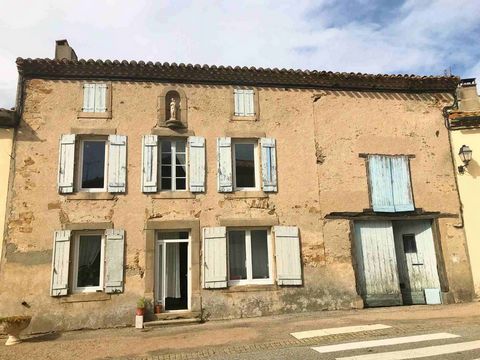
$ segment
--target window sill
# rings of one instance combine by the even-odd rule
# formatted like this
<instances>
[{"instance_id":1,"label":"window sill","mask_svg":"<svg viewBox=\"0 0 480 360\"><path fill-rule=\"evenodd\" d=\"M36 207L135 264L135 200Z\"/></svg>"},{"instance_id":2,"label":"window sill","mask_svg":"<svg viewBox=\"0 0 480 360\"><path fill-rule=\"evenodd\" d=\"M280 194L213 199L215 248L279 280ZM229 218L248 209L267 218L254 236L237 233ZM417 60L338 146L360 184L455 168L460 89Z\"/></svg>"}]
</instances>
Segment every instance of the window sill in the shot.
<instances>
[{"instance_id":1,"label":"window sill","mask_svg":"<svg viewBox=\"0 0 480 360\"><path fill-rule=\"evenodd\" d=\"M151 198L156 199L195 199L196 195L195 194L188 191L179 191L173 192L175 191L163 191L165 192L161 192L150 195Z\"/></svg>"},{"instance_id":2,"label":"window sill","mask_svg":"<svg viewBox=\"0 0 480 360\"><path fill-rule=\"evenodd\" d=\"M270 291L278 291L279 287L275 284L266 284L264 285L235 285L229 286L226 290L225 288L222 292L228 293L243 292L249 292Z\"/></svg>"},{"instance_id":3,"label":"window sill","mask_svg":"<svg viewBox=\"0 0 480 360\"><path fill-rule=\"evenodd\" d=\"M78 192L80 193L70 194L66 196L67 200L112 200L115 198L115 194L111 193L103 192Z\"/></svg>"},{"instance_id":4,"label":"window sill","mask_svg":"<svg viewBox=\"0 0 480 360\"><path fill-rule=\"evenodd\" d=\"M252 116L242 116L234 115L231 117L231 121L257 121L257 117L256 115Z\"/></svg>"},{"instance_id":5,"label":"window sill","mask_svg":"<svg viewBox=\"0 0 480 360\"><path fill-rule=\"evenodd\" d=\"M254 198L268 198L269 196L268 194L262 191L235 191L235 192L227 194L225 194L225 199L235 199Z\"/></svg>"},{"instance_id":6,"label":"window sill","mask_svg":"<svg viewBox=\"0 0 480 360\"><path fill-rule=\"evenodd\" d=\"M90 293L75 293L70 295L66 297L62 297L60 301L60 302L65 303L83 302L100 301L106 301L111 299L111 295L101 292L94 292Z\"/></svg>"},{"instance_id":7,"label":"window sill","mask_svg":"<svg viewBox=\"0 0 480 360\"><path fill-rule=\"evenodd\" d=\"M88 119L108 119L112 118L112 116L111 111L101 112L103 113L88 112L84 112L81 111L77 112L77 118Z\"/></svg>"}]
</instances>

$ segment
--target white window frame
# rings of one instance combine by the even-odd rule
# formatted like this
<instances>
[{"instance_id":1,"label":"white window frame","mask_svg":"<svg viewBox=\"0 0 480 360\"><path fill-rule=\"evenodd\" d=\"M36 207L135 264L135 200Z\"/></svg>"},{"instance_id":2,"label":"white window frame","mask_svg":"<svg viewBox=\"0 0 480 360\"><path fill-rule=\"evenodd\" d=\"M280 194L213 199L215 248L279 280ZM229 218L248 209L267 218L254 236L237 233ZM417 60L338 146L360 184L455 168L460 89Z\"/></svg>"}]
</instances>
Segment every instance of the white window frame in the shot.
<instances>
[{"instance_id":1,"label":"white window frame","mask_svg":"<svg viewBox=\"0 0 480 360\"><path fill-rule=\"evenodd\" d=\"M78 159L79 159L78 169L77 174L78 172L78 191L83 192L107 192L108 186L108 170L109 148L109 144L108 139L92 138L82 138L78 141L80 142ZM82 188L83 166L83 161L84 143L87 141L105 142L105 144L104 181L104 188Z\"/></svg>"},{"instance_id":2,"label":"white window frame","mask_svg":"<svg viewBox=\"0 0 480 360\"><path fill-rule=\"evenodd\" d=\"M253 140L243 139L233 139L233 137L231 141L232 145L232 169L233 185L234 191L259 191L261 186L260 181L260 168L259 147L259 143L258 139ZM237 179L236 178L236 144L254 144L254 163L255 187L238 187L236 183Z\"/></svg>"},{"instance_id":3,"label":"white window frame","mask_svg":"<svg viewBox=\"0 0 480 360\"><path fill-rule=\"evenodd\" d=\"M233 90L234 104L233 103L234 108L233 115L236 117L254 117L256 114L255 93L255 89L251 88L236 88ZM251 96L251 100L253 111L253 113L249 114L248 115L245 111L246 96L245 91L250 91L252 92L247 95ZM241 98L243 101L243 113L237 113L236 110L238 106L237 105L237 94L240 94L241 91Z\"/></svg>"},{"instance_id":4,"label":"white window frame","mask_svg":"<svg viewBox=\"0 0 480 360\"><path fill-rule=\"evenodd\" d=\"M74 251L73 258L73 274L72 272L73 280L72 292L76 293L83 293L104 291L104 283L105 255L105 231L82 231L80 232L75 232L73 236L74 245L73 247ZM101 237L100 270L100 277L99 286L77 287L78 278L79 252L80 236L93 236L97 235Z\"/></svg>"},{"instance_id":5,"label":"white window frame","mask_svg":"<svg viewBox=\"0 0 480 360\"><path fill-rule=\"evenodd\" d=\"M158 165L158 185L159 191L169 192L184 192L188 191L189 187L189 161L188 146L188 142L187 138L159 138L158 143L158 150L159 154ZM185 141L185 189L176 190L176 153L176 141ZM171 144L171 165L171 189L162 189L162 141L169 141Z\"/></svg>"},{"instance_id":6,"label":"white window frame","mask_svg":"<svg viewBox=\"0 0 480 360\"><path fill-rule=\"evenodd\" d=\"M273 270L274 266L273 261L273 253L271 237L271 229L263 227L233 228L228 227L227 230L227 277L229 286L242 285L269 285L274 284L274 277ZM252 279L252 264L251 241L251 230L267 230L267 242L269 269L269 279ZM246 268L247 272L247 279L235 280L230 280L230 269L229 248L230 244L229 235L230 231L245 231Z\"/></svg>"}]
</instances>

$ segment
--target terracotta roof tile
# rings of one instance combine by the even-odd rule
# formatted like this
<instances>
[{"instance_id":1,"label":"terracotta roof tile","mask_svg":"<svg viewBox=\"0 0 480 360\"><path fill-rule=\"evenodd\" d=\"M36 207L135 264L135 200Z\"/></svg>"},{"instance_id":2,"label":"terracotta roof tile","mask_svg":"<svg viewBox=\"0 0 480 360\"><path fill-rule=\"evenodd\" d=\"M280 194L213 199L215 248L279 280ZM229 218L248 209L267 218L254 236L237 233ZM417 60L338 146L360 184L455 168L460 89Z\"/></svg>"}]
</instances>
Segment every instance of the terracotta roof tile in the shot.
<instances>
[{"instance_id":1,"label":"terracotta roof tile","mask_svg":"<svg viewBox=\"0 0 480 360\"><path fill-rule=\"evenodd\" d=\"M28 78L81 79L108 79L186 83L275 87L314 88L357 90L370 90L424 92L428 91L435 92L454 91L461 78L453 76L426 76L353 73L310 70L266 68L219 66L214 65L184 64L135 61L130 61L81 59L77 61L62 59L64 60L18 58L16 62L19 73Z\"/></svg>"}]
</instances>

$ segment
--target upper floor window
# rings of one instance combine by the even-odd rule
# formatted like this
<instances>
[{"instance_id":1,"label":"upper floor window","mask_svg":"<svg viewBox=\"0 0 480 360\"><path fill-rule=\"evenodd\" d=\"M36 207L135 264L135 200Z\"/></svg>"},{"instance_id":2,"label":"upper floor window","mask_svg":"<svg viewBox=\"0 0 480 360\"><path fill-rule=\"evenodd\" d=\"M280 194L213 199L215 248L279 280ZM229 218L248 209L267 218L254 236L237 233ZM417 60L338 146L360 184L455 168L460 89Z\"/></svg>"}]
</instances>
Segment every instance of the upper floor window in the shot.
<instances>
[{"instance_id":1,"label":"upper floor window","mask_svg":"<svg viewBox=\"0 0 480 360\"><path fill-rule=\"evenodd\" d=\"M252 117L256 115L255 108L255 93L253 89L234 89L234 116L243 117Z\"/></svg>"},{"instance_id":2,"label":"upper floor window","mask_svg":"<svg viewBox=\"0 0 480 360\"><path fill-rule=\"evenodd\" d=\"M107 99L107 92L108 86L104 83L87 83L83 85L83 106L82 111L92 113L100 113L107 112L107 106L108 108Z\"/></svg>"},{"instance_id":3,"label":"upper floor window","mask_svg":"<svg viewBox=\"0 0 480 360\"><path fill-rule=\"evenodd\" d=\"M162 139L160 149L160 168L161 190L179 191L183 191L187 189L187 144L186 140L174 140Z\"/></svg>"},{"instance_id":4,"label":"upper floor window","mask_svg":"<svg viewBox=\"0 0 480 360\"><path fill-rule=\"evenodd\" d=\"M119 135L99 136L86 136L71 134L67 134L61 136L60 145L59 167L58 178L58 186L59 192L65 194L72 193L76 191L89 192L100 192L121 193L126 191L126 146L127 140L126 136Z\"/></svg>"},{"instance_id":5,"label":"upper floor window","mask_svg":"<svg viewBox=\"0 0 480 360\"><path fill-rule=\"evenodd\" d=\"M233 160L234 190L257 190L259 187L259 167L258 146L258 142L253 141L233 140Z\"/></svg>"},{"instance_id":6,"label":"upper floor window","mask_svg":"<svg viewBox=\"0 0 480 360\"><path fill-rule=\"evenodd\" d=\"M410 176L409 157L405 156L368 155L368 169L371 203L374 211L383 212L393 212L414 211L414 205Z\"/></svg>"},{"instance_id":7,"label":"upper floor window","mask_svg":"<svg viewBox=\"0 0 480 360\"><path fill-rule=\"evenodd\" d=\"M154 193L160 191L176 191L205 192L205 138L193 136L186 138L165 138L161 139L156 135L144 135L143 140L142 173L142 191L146 193Z\"/></svg>"}]
</instances>

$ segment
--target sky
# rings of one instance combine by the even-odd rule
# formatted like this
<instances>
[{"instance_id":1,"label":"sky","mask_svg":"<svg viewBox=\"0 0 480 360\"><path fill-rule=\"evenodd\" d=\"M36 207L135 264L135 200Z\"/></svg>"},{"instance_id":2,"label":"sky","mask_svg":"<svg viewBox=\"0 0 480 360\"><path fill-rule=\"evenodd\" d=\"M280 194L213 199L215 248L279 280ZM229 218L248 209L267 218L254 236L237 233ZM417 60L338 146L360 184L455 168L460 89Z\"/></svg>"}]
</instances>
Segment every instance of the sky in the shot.
<instances>
[{"instance_id":1,"label":"sky","mask_svg":"<svg viewBox=\"0 0 480 360\"><path fill-rule=\"evenodd\" d=\"M351 72L401 74L442 75L447 71L464 78L480 76L480 0L315 0L81 0L0 0L0 106L6 108L13 107L17 80L15 58L53 58L55 39L67 39L80 58L89 59L133 60L220 65L268 67Z\"/></svg>"}]
</instances>

